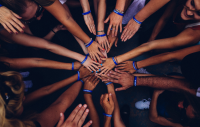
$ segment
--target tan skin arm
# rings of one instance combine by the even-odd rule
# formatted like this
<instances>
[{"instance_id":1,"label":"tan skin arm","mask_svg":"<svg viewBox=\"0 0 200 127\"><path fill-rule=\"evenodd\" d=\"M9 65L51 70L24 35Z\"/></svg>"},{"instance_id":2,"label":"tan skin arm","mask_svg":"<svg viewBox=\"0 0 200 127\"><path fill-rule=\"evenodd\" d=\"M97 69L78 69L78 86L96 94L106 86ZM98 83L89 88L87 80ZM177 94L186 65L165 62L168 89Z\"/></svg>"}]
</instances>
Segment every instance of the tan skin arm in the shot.
<instances>
[{"instance_id":1,"label":"tan skin arm","mask_svg":"<svg viewBox=\"0 0 200 127\"><path fill-rule=\"evenodd\" d=\"M151 101L149 113L149 119L153 122L159 124L163 126L178 127L184 127L180 124L176 123L174 123L170 121L165 118L158 115L156 107L157 107L157 101L158 97L162 92L164 90L155 90Z\"/></svg>"}]
</instances>

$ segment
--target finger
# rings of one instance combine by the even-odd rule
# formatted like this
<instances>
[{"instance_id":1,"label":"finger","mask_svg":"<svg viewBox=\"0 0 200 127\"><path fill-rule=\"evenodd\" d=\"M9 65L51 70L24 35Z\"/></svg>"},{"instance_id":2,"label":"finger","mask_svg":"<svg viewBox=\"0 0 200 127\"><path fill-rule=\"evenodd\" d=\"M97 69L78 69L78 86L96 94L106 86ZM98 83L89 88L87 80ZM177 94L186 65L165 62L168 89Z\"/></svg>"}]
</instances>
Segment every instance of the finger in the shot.
<instances>
[{"instance_id":1,"label":"finger","mask_svg":"<svg viewBox=\"0 0 200 127\"><path fill-rule=\"evenodd\" d=\"M125 28L123 32L122 31L121 40L123 41L125 37L126 33L128 30L125 26Z\"/></svg>"},{"instance_id":2,"label":"finger","mask_svg":"<svg viewBox=\"0 0 200 127\"><path fill-rule=\"evenodd\" d=\"M23 30L21 27L20 28L18 24L16 24L16 21L15 23L12 19L10 22L12 26L13 26L19 31L20 31L22 34Z\"/></svg>"},{"instance_id":3,"label":"finger","mask_svg":"<svg viewBox=\"0 0 200 127\"><path fill-rule=\"evenodd\" d=\"M117 79L104 79L101 81L108 81L119 84L119 80Z\"/></svg>"},{"instance_id":4,"label":"finger","mask_svg":"<svg viewBox=\"0 0 200 127\"><path fill-rule=\"evenodd\" d=\"M81 108L76 115L74 120L72 120L76 123L78 123L78 122L81 118L84 112L87 107L87 105L85 103Z\"/></svg>"},{"instance_id":5,"label":"finger","mask_svg":"<svg viewBox=\"0 0 200 127\"><path fill-rule=\"evenodd\" d=\"M21 19L22 17L10 10L11 12L16 18Z\"/></svg>"},{"instance_id":6,"label":"finger","mask_svg":"<svg viewBox=\"0 0 200 127\"><path fill-rule=\"evenodd\" d=\"M126 68L123 67L117 67L117 69L122 71Z\"/></svg>"},{"instance_id":7,"label":"finger","mask_svg":"<svg viewBox=\"0 0 200 127\"><path fill-rule=\"evenodd\" d=\"M91 72L92 72L92 68L91 70L89 66L85 67Z\"/></svg>"},{"instance_id":8,"label":"finger","mask_svg":"<svg viewBox=\"0 0 200 127\"><path fill-rule=\"evenodd\" d=\"M97 61L94 53L91 53L90 55L93 61Z\"/></svg>"},{"instance_id":9,"label":"finger","mask_svg":"<svg viewBox=\"0 0 200 127\"><path fill-rule=\"evenodd\" d=\"M92 124L92 120L90 120L90 121L86 123L83 127L88 127Z\"/></svg>"},{"instance_id":10,"label":"finger","mask_svg":"<svg viewBox=\"0 0 200 127\"><path fill-rule=\"evenodd\" d=\"M112 37L116 36L115 35L116 26L114 27L112 27Z\"/></svg>"},{"instance_id":11,"label":"finger","mask_svg":"<svg viewBox=\"0 0 200 127\"><path fill-rule=\"evenodd\" d=\"M81 127L85 120L89 112L89 108L88 110L87 108L81 117L78 123L78 126Z\"/></svg>"},{"instance_id":12,"label":"finger","mask_svg":"<svg viewBox=\"0 0 200 127\"><path fill-rule=\"evenodd\" d=\"M109 101L111 105L112 104L113 105L114 103L111 92L108 97L109 97Z\"/></svg>"},{"instance_id":13,"label":"finger","mask_svg":"<svg viewBox=\"0 0 200 127\"><path fill-rule=\"evenodd\" d=\"M62 123L63 125L64 119L64 114L62 113L60 113L60 118L58 123L56 127L61 127Z\"/></svg>"},{"instance_id":14,"label":"finger","mask_svg":"<svg viewBox=\"0 0 200 127\"><path fill-rule=\"evenodd\" d=\"M8 31L10 33L12 33L10 29L8 28L6 24L2 23L2 24L4 28L4 30L5 28L7 32Z\"/></svg>"},{"instance_id":15,"label":"finger","mask_svg":"<svg viewBox=\"0 0 200 127\"><path fill-rule=\"evenodd\" d=\"M101 67L101 72L98 74L101 75L105 73L107 69L104 67L102 69Z\"/></svg>"},{"instance_id":16,"label":"finger","mask_svg":"<svg viewBox=\"0 0 200 127\"><path fill-rule=\"evenodd\" d=\"M123 41L125 42L127 39L128 33L129 35L130 30L129 29L125 32Z\"/></svg>"},{"instance_id":17,"label":"finger","mask_svg":"<svg viewBox=\"0 0 200 127\"><path fill-rule=\"evenodd\" d=\"M111 34L110 33L111 27L112 29L112 24L110 24L107 31L107 35Z\"/></svg>"},{"instance_id":18,"label":"finger","mask_svg":"<svg viewBox=\"0 0 200 127\"><path fill-rule=\"evenodd\" d=\"M74 121L73 120L75 117L77 113L78 113L82 106L82 104L79 104L71 113L67 119L70 121ZM66 119L65 123L67 121Z\"/></svg>"},{"instance_id":19,"label":"finger","mask_svg":"<svg viewBox=\"0 0 200 127\"><path fill-rule=\"evenodd\" d=\"M92 24L92 31L94 35L96 35L96 31L94 21Z\"/></svg>"},{"instance_id":20,"label":"finger","mask_svg":"<svg viewBox=\"0 0 200 127\"><path fill-rule=\"evenodd\" d=\"M126 87L119 87L121 88L116 88L115 91L119 91L126 90Z\"/></svg>"},{"instance_id":21,"label":"finger","mask_svg":"<svg viewBox=\"0 0 200 127\"><path fill-rule=\"evenodd\" d=\"M117 25L115 30L114 33L115 31L115 36L117 36L118 31L118 27L120 26Z\"/></svg>"},{"instance_id":22,"label":"finger","mask_svg":"<svg viewBox=\"0 0 200 127\"><path fill-rule=\"evenodd\" d=\"M118 37L115 41L115 47L117 47L118 39Z\"/></svg>"},{"instance_id":23,"label":"finger","mask_svg":"<svg viewBox=\"0 0 200 127\"><path fill-rule=\"evenodd\" d=\"M19 20L15 18L12 18L12 20L18 24L21 28L25 28L24 24Z\"/></svg>"},{"instance_id":24,"label":"finger","mask_svg":"<svg viewBox=\"0 0 200 127\"><path fill-rule=\"evenodd\" d=\"M104 94L103 100L104 104L106 102L108 102L108 97L109 99L108 94Z\"/></svg>"},{"instance_id":25,"label":"finger","mask_svg":"<svg viewBox=\"0 0 200 127\"><path fill-rule=\"evenodd\" d=\"M10 23L8 23L6 24L9 29L14 33L16 33L14 34L18 33L13 27Z\"/></svg>"},{"instance_id":26,"label":"finger","mask_svg":"<svg viewBox=\"0 0 200 127\"><path fill-rule=\"evenodd\" d=\"M102 94L100 98L100 103L102 106L103 98L104 94Z\"/></svg>"},{"instance_id":27,"label":"finger","mask_svg":"<svg viewBox=\"0 0 200 127\"><path fill-rule=\"evenodd\" d=\"M98 77L94 76L96 77L93 82L95 85L95 86L99 83L100 79L99 81Z\"/></svg>"},{"instance_id":28,"label":"finger","mask_svg":"<svg viewBox=\"0 0 200 127\"><path fill-rule=\"evenodd\" d=\"M115 72L119 73L120 74L125 74L125 72L121 72L123 71L116 69L118 68L115 68Z\"/></svg>"},{"instance_id":29,"label":"finger","mask_svg":"<svg viewBox=\"0 0 200 127\"><path fill-rule=\"evenodd\" d=\"M109 15L106 20L105 19L104 23L108 23L109 19Z\"/></svg>"},{"instance_id":30,"label":"finger","mask_svg":"<svg viewBox=\"0 0 200 127\"><path fill-rule=\"evenodd\" d=\"M120 24L120 34L122 31L122 24Z\"/></svg>"}]
</instances>

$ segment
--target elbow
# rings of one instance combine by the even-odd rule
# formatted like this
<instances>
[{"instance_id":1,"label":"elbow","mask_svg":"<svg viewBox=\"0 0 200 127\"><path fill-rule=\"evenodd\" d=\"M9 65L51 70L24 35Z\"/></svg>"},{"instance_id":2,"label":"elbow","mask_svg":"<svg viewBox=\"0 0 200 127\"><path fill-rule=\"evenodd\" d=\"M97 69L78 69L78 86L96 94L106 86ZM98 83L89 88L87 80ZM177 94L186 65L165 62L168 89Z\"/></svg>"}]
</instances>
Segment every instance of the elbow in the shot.
<instances>
[{"instance_id":1,"label":"elbow","mask_svg":"<svg viewBox=\"0 0 200 127\"><path fill-rule=\"evenodd\" d=\"M150 113L149 116L150 121L155 122L153 123L157 123L157 120L158 118Z\"/></svg>"}]
</instances>

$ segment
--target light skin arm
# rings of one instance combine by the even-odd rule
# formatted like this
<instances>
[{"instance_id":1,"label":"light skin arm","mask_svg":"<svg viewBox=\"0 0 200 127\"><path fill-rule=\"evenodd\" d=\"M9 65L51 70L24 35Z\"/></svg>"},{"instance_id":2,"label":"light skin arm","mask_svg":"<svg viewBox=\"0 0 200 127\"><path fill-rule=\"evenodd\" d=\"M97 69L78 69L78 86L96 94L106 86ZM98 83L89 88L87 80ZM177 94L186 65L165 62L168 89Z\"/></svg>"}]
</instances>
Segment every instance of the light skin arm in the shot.
<instances>
[{"instance_id":1,"label":"light skin arm","mask_svg":"<svg viewBox=\"0 0 200 127\"><path fill-rule=\"evenodd\" d=\"M163 126L178 127L183 127L181 124L175 123L172 122L163 117L159 116L157 112L157 107L156 109L157 105L157 101L158 97L162 92L164 90L155 90L151 101L149 113L149 119L153 122L154 122Z\"/></svg>"},{"instance_id":2,"label":"light skin arm","mask_svg":"<svg viewBox=\"0 0 200 127\"><path fill-rule=\"evenodd\" d=\"M12 58L4 57L0 57L0 61L4 62L9 63L9 67L15 69L21 69L32 68L39 67L44 68L57 69L72 70L72 63L67 63L61 62L50 60L45 59L41 58ZM74 69L76 70L80 68L81 66L82 65L78 62L74 62Z\"/></svg>"},{"instance_id":3,"label":"light skin arm","mask_svg":"<svg viewBox=\"0 0 200 127\"><path fill-rule=\"evenodd\" d=\"M58 25L55 27L44 37L43 38L50 41L54 36L55 34L56 33L61 30L67 30L65 26L61 25Z\"/></svg>"},{"instance_id":4,"label":"light skin arm","mask_svg":"<svg viewBox=\"0 0 200 127\"><path fill-rule=\"evenodd\" d=\"M87 36L77 23L76 23L67 11L65 11L65 9L58 0L56 0L53 4L49 6L45 6L44 8L48 11L57 19L67 28L67 30L75 36L82 40L85 43L91 42L89 36ZM90 57L96 61L100 61L100 57L99 56L103 57L102 53L98 49L103 50L103 49L98 43L94 41L88 48L88 51L90 55Z\"/></svg>"},{"instance_id":5,"label":"light skin arm","mask_svg":"<svg viewBox=\"0 0 200 127\"><path fill-rule=\"evenodd\" d=\"M128 52L118 56L116 56L116 58L118 62L118 64L122 62L136 57L146 52L159 49L171 49L182 46L189 45L197 43L200 39L200 30L193 30L190 28L188 28L186 29L178 35L174 37L162 39L156 40L149 42L143 44L139 46ZM102 70L100 74L105 74L115 66L114 62L113 62L112 58L102 59L106 61L101 69Z\"/></svg>"},{"instance_id":6,"label":"light skin arm","mask_svg":"<svg viewBox=\"0 0 200 127\"><path fill-rule=\"evenodd\" d=\"M176 0L174 0L170 1L170 2L164 13L156 24L154 28L150 37L149 41L155 40L155 39L159 33L163 28L168 21L174 11L176 4Z\"/></svg>"},{"instance_id":7,"label":"light skin arm","mask_svg":"<svg viewBox=\"0 0 200 127\"><path fill-rule=\"evenodd\" d=\"M142 22L146 19L151 15L154 13L170 1L171 0L150 0L144 7L144 8L139 11L135 16L135 17L138 21ZM141 25L137 23L132 19L131 19L125 27L125 28L121 36L122 41L127 41L125 40L129 39L137 32Z\"/></svg>"}]
</instances>

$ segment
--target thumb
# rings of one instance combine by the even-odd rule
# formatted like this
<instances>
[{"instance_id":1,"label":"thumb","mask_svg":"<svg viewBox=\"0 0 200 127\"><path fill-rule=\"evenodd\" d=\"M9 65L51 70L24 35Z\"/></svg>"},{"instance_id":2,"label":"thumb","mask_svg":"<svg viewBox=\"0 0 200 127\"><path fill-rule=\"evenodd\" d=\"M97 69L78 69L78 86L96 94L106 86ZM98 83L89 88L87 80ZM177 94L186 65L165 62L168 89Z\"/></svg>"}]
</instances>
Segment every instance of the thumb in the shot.
<instances>
[{"instance_id":1,"label":"thumb","mask_svg":"<svg viewBox=\"0 0 200 127\"><path fill-rule=\"evenodd\" d=\"M119 91L126 90L126 87L119 87L121 88L116 88L115 91Z\"/></svg>"},{"instance_id":2,"label":"thumb","mask_svg":"<svg viewBox=\"0 0 200 127\"><path fill-rule=\"evenodd\" d=\"M109 17L103 22L106 23L109 21Z\"/></svg>"},{"instance_id":3,"label":"thumb","mask_svg":"<svg viewBox=\"0 0 200 127\"><path fill-rule=\"evenodd\" d=\"M117 47L118 37L115 41L115 47Z\"/></svg>"},{"instance_id":4,"label":"thumb","mask_svg":"<svg viewBox=\"0 0 200 127\"><path fill-rule=\"evenodd\" d=\"M60 113L60 118L58 123L56 127L61 127L62 123L63 125L64 119L64 114L62 113Z\"/></svg>"},{"instance_id":5,"label":"thumb","mask_svg":"<svg viewBox=\"0 0 200 127\"><path fill-rule=\"evenodd\" d=\"M23 17L21 17L17 14L13 12L12 13L16 18L21 19Z\"/></svg>"}]
</instances>

